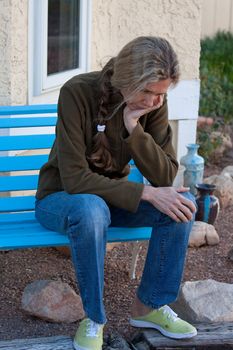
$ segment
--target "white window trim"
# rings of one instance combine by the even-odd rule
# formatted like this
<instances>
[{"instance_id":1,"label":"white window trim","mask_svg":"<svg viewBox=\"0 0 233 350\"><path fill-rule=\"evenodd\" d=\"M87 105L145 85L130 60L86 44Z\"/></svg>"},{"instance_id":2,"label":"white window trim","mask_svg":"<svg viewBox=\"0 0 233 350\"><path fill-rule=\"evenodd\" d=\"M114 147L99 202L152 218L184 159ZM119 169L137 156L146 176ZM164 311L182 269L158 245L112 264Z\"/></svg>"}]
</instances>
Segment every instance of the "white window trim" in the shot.
<instances>
[{"instance_id":1,"label":"white window trim","mask_svg":"<svg viewBox=\"0 0 233 350\"><path fill-rule=\"evenodd\" d=\"M78 69L74 69L59 73L47 76L47 49L48 13L48 0L29 0L29 5L28 16L29 20L28 33L28 52L29 62L28 67L29 71L28 92L28 96L29 104L38 103L43 99L43 103L51 102L55 102L57 98L59 88L63 85L63 83L75 75L89 71L89 65L90 49L89 51L90 39L91 11L91 0L80 0L80 51L79 62L80 66Z\"/></svg>"}]
</instances>

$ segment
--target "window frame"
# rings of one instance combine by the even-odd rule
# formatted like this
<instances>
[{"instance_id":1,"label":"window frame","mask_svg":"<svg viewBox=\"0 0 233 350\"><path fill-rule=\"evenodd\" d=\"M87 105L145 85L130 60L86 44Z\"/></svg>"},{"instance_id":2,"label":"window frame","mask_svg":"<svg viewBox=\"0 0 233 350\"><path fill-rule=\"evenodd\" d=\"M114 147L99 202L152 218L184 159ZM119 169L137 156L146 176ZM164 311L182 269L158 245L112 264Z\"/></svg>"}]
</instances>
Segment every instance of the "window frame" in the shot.
<instances>
[{"instance_id":1,"label":"window frame","mask_svg":"<svg viewBox=\"0 0 233 350\"><path fill-rule=\"evenodd\" d=\"M48 76L47 72L48 42L48 0L29 0L29 37L28 35L29 42L29 100L58 89L66 81L75 75L87 72L89 67L89 55L90 31L91 15L90 17L91 0L80 0L80 21L79 40L80 44L79 49L79 68L67 70L68 71L53 74Z\"/></svg>"}]
</instances>

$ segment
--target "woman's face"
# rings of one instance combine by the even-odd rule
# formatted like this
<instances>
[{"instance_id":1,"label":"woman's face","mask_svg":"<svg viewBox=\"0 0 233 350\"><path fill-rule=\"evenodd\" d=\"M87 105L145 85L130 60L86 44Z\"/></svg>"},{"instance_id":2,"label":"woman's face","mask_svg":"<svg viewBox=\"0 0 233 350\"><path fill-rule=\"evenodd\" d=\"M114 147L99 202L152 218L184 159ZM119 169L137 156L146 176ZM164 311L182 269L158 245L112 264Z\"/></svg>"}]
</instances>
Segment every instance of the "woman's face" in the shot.
<instances>
[{"instance_id":1,"label":"woman's face","mask_svg":"<svg viewBox=\"0 0 233 350\"><path fill-rule=\"evenodd\" d=\"M158 106L158 108L163 104L164 96L168 89L171 84L171 79L165 79L167 80L162 80L158 82L152 83L148 83L143 90L137 93L132 96L128 97L126 91L121 91L124 98L127 102L126 102L128 107L132 110L144 109L151 108Z\"/></svg>"}]
</instances>

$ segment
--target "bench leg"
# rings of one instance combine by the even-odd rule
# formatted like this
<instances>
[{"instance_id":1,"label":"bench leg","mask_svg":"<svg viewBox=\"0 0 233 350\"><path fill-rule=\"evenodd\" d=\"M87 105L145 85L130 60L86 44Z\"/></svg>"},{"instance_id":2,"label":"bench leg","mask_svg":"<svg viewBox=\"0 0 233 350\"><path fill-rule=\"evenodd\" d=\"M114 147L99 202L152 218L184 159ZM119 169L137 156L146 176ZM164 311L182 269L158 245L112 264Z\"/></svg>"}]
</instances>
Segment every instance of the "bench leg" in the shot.
<instances>
[{"instance_id":1,"label":"bench leg","mask_svg":"<svg viewBox=\"0 0 233 350\"><path fill-rule=\"evenodd\" d=\"M133 247L131 263L130 272L129 271L130 278L131 280L136 278L135 271L136 273L136 269L139 253L141 251L142 247L142 242L138 241L137 241L133 243Z\"/></svg>"}]
</instances>

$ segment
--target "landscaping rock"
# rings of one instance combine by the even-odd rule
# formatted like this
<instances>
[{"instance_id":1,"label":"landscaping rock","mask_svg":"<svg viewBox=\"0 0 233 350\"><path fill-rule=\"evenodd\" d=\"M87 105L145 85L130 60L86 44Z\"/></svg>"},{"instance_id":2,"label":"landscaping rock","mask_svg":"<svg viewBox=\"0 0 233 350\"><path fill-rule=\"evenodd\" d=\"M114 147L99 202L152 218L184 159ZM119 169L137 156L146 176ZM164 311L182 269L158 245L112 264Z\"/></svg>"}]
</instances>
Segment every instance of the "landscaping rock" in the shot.
<instances>
[{"instance_id":1,"label":"landscaping rock","mask_svg":"<svg viewBox=\"0 0 233 350\"><path fill-rule=\"evenodd\" d=\"M233 181L233 166L228 166L226 167L222 170L221 175L225 176L229 178Z\"/></svg>"},{"instance_id":2,"label":"landscaping rock","mask_svg":"<svg viewBox=\"0 0 233 350\"><path fill-rule=\"evenodd\" d=\"M215 189L214 194L218 197L220 204L220 208L225 208L233 204L233 181L230 176L226 171L224 175L220 174L221 175L213 175L209 177L204 179L204 183L210 184L214 184L216 187L216 191Z\"/></svg>"},{"instance_id":3,"label":"landscaping rock","mask_svg":"<svg viewBox=\"0 0 233 350\"><path fill-rule=\"evenodd\" d=\"M233 322L233 284L223 283L210 279L206 280L191 282L185 282L181 287L179 297L177 301L171 305L174 311L182 318L190 322Z\"/></svg>"},{"instance_id":4,"label":"landscaping rock","mask_svg":"<svg viewBox=\"0 0 233 350\"><path fill-rule=\"evenodd\" d=\"M204 222L199 221L195 221L192 228L189 239L189 247L199 247L203 245L215 245L219 243L219 237L213 225L208 224Z\"/></svg>"},{"instance_id":5,"label":"landscaping rock","mask_svg":"<svg viewBox=\"0 0 233 350\"><path fill-rule=\"evenodd\" d=\"M76 321L84 317L84 312L82 307L82 303L80 298L75 292L68 284L60 282L47 280L38 280L26 286L23 293L22 300L22 308L25 312L29 314L51 322L60 322L71 323Z\"/></svg>"},{"instance_id":6,"label":"landscaping rock","mask_svg":"<svg viewBox=\"0 0 233 350\"><path fill-rule=\"evenodd\" d=\"M131 349L127 342L119 333L115 332L116 333L109 334L107 338L104 343L103 350L117 350L115 349L124 350L129 350Z\"/></svg>"}]
</instances>

